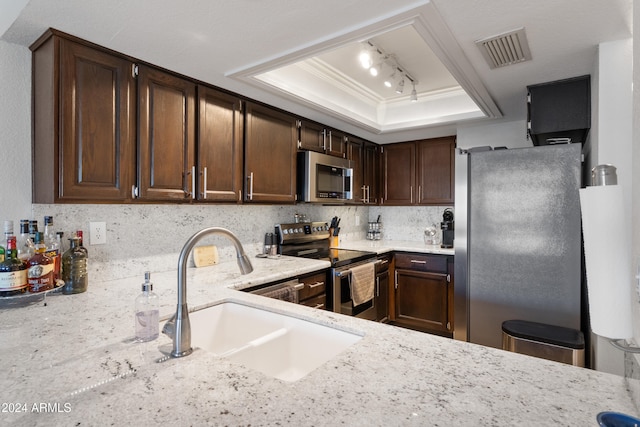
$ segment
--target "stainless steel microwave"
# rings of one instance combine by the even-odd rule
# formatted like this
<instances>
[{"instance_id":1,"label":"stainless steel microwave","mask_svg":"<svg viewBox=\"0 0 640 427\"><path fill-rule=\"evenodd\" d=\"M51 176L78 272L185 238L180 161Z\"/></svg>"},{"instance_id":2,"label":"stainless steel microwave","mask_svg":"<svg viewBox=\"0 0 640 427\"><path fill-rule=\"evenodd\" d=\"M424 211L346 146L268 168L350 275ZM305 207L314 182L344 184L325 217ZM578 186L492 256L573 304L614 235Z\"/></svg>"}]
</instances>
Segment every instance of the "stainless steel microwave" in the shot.
<instances>
[{"instance_id":1,"label":"stainless steel microwave","mask_svg":"<svg viewBox=\"0 0 640 427\"><path fill-rule=\"evenodd\" d=\"M298 201L326 203L338 203L348 201L353 199L352 177L353 171L349 160L310 151L298 152L297 165L297 185Z\"/></svg>"}]
</instances>

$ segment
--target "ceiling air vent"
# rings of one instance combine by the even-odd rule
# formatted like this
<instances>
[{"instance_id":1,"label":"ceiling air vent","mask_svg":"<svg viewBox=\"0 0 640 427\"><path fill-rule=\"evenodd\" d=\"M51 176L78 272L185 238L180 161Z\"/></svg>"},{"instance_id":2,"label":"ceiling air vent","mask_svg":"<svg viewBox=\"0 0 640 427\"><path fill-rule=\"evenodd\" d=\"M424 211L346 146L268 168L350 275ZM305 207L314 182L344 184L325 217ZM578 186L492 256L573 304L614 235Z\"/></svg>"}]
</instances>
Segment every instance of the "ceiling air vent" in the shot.
<instances>
[{"instance_id":1,"label":"ceiling air vent","mask_svg":"<svg viewBox=\"0 0 640 427\"><path fill-rule=\"evenodd\" d=\"M532 59L524 28L519 29L481 40L475 42L491 69L506 66Z\"/></svg>"}]
</instances>

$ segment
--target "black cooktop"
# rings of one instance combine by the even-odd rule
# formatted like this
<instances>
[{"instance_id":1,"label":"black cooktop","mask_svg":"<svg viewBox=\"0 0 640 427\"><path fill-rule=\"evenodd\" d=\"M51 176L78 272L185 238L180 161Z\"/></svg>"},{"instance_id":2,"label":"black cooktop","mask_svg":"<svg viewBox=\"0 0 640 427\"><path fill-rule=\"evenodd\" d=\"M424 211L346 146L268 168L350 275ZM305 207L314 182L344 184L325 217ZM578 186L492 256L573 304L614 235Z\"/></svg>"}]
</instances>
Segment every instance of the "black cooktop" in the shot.
<instances>
[{"instance_id":1,"label":"black cooktop","mask_svg":"<svg viewBox=\"0 0 640 427\"><path fill-rule=\"evenodd\" d=\"M372 252L355 250L343 249L329 249L328 253L328 257L320 259L325 259L330 261L333 268L339 267L365 260L370 259L376 258L376 253Z\"/></svg>"}]
</instances>

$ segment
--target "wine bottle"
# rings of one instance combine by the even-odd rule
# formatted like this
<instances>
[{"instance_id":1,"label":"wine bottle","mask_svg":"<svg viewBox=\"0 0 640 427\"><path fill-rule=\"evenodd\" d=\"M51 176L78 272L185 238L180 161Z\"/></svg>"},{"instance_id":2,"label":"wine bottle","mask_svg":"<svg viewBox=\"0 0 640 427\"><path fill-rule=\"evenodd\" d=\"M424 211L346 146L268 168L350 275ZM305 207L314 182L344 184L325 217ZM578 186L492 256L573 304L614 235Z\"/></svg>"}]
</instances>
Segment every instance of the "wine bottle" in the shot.
<instances>
[{"instance_id":1,"label":"wine bottle","mask_svg":"<svg viewBox=\"0 0 640 427\"><path fill-rule=\"evenodd\" d=\"M7 241L6 252L6 259L0 263L0 297L12 296L22 294L27 291L27 269L26 264L17 257L16 241L16 237L10 236Z\"/></svg>"},{"instance_id":2,"label":"wine bottle","mask_svg":"<svg viewBox=\"0 0 640 427\"><path fill-rule=\"evenodd\" d=\"M2 245L0 245L0 262L4 261L5 259L6 247L5 245L7 241L10 236L13 236L13 221L11 220L5 220L4 223L4 238L2 242Z\"/></svg>"}]
</instances>

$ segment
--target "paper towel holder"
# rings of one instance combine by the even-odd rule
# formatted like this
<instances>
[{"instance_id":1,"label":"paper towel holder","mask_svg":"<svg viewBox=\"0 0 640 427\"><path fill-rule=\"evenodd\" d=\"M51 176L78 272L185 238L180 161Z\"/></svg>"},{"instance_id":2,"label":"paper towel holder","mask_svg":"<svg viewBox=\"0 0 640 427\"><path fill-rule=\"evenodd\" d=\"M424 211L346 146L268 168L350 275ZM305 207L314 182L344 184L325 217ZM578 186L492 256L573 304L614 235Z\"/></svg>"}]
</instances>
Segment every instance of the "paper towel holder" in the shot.
<instances>
[{"instance_id":1,"label":"paper towel holder","mask_svg":"<svg viewBox=\"0 0 640 427\"><path fill-rule=\"evenodd\" d=\"M608 186L618 186L617 178L616 167L610 164L603 164L595 166L591 171L592 179L591 186L593 187ZM640 353L640 347L632 345L628 345L625 338L612 338L593 332L608 340L613 347L622 351L630 353ZM587 277L589 274L589 262L587 259ZM584 230L583 234L586 240L587 231ZM583 215L583 227L585 221ZM640 276L636 276L636 279L640 279Z\"/></svg>"}]
</instances>

